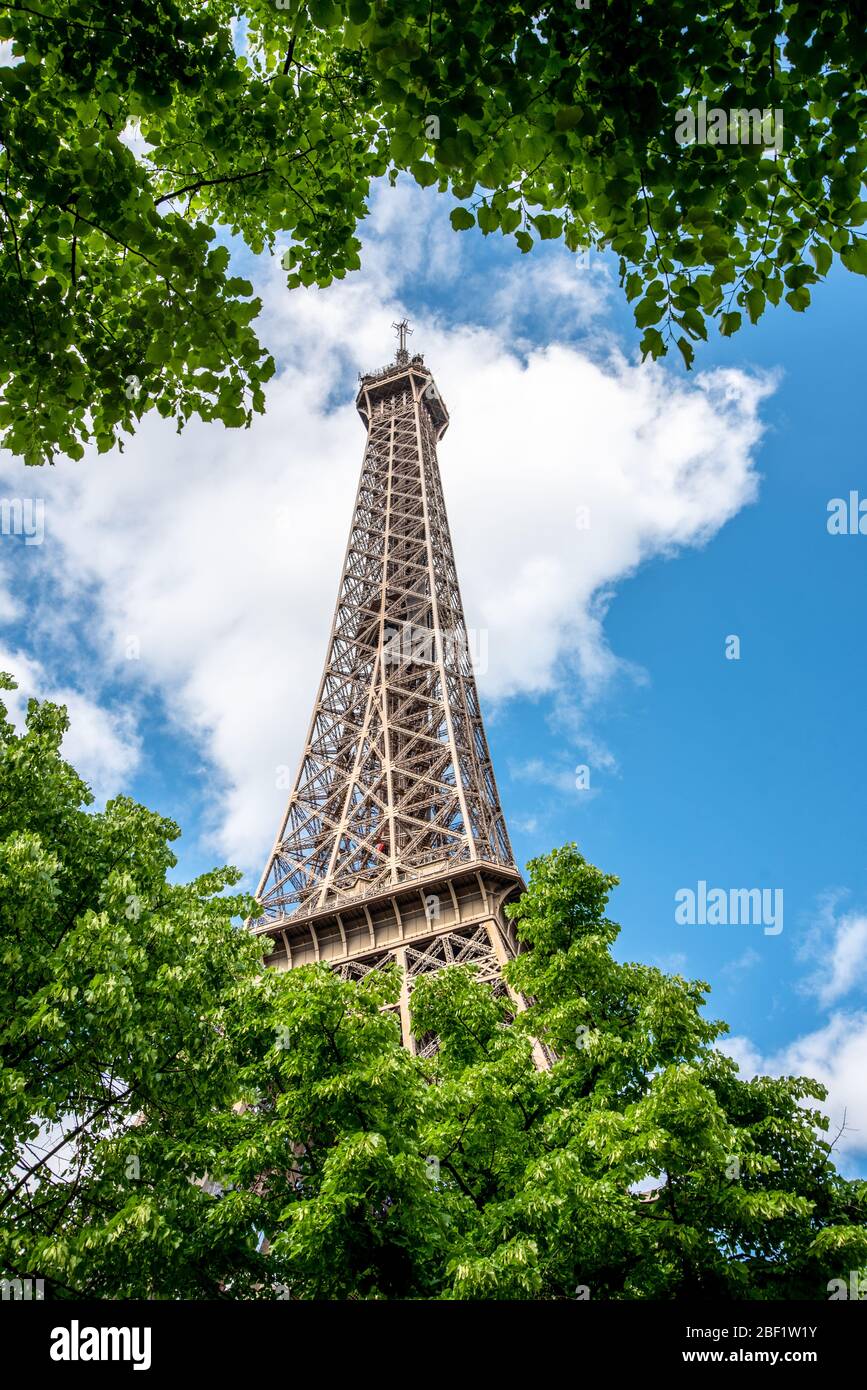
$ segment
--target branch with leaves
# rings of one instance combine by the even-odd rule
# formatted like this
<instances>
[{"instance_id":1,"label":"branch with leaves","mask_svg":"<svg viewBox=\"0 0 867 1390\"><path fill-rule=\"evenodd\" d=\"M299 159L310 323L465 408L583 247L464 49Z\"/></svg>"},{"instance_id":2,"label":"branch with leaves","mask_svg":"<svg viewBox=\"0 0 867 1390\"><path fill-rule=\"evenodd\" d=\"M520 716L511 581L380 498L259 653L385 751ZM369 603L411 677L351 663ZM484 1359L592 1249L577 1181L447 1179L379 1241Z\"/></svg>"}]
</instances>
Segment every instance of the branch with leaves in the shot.
<instances>
[{"instance_id":1,"label":"branch with leaves","mask_svg":"<svg viewBox=\"0 0 867 1390\"><path fill-rule=\"evenodd\" d=\"M688 368L712 326L728 337L781 301L800 313L836 262L867 275L864 195L867 38L859 9L829 4L768 6L765 0L736 0L706 16L685 0L646 0L638 14L626 0L594 0L590 6L491 5L487 0L307 0L279 9L269 0L162 3L143 0L118 20L109 4L93 0L46 0L31 6L0 1L0 40L9 43L11 62L0 68L0 290L0 442L33 464L120 446L149 409L183 424L193 416L245 428L262 409L274 362L252 327L260 307L249 281L231 274L228 238L241 238L256 256L286 243L287 286L327 286L359 266L358 226L374 179L404 173L459 200L450 215L454 229L511 236L524 254L542 240L614 254L646 356L663 357L675 341ZM700 105L750 119L747 143L678 138L679 117ZM780 114L780 141L751 143L763 112Z\"/></svg>"}]
</instances>

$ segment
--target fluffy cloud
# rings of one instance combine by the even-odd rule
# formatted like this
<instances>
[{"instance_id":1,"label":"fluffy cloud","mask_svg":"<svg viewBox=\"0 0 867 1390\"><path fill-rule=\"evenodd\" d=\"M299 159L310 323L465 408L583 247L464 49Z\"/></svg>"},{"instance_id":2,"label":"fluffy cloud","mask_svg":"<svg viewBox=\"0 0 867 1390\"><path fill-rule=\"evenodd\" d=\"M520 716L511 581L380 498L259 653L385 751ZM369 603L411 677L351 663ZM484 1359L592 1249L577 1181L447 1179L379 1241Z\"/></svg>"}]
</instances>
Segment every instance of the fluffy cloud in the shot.
<instances>
[{"instance_id":1,"label":"fluffy cloud","mask_svg":"<svg viewBox=\"0 0 867 1390\"><path fill-rule=\"evenodd\" d=\"M836 911L841 894L831 894L821 904L819 916L806 936L799 958L813 964L812 972L801 981L803 991L816 997L821 1007L827 1007L849 994L853 988L867 980L867 913L855 911L844 913Z\"/></svg>"},{"instance_id":2,"label":"fluffy cloud","mask_svg":"<svg viewBox=\"0 0 867 1390\"><path fill-rule=\"evenodd\" d=\"M23 729L28 699L48 700L67 706L71 725L61 745L64 755L91 787L99 805L122 790L139 759L140 746L129 711L112 711L73 687L54 684L39 663L22 651L2 646L0 650L0 670L11 672L16 677L18 690L1 692L11 719L17 728Z\"/></svg>"},{"instance_id":3,"label":"fluffy cloud","mask_svg":"<svg viewBox=\"0 0 867 1390\"><path fill-rule=\"evenodd\" d=\"M286 796L281 768L298 760L325 648L364 439L353 405L356 372L381 365L391 351L390 322L428 294L446 308L416 316L412 348L424 351L453 417L440 456L468 624L488 631L489 667L481 682L488 700L546 692L556 702L575 686L597 692L624 664L605 642L605 611L616 585L652 556L703 543L757 494L754 454L761 435L760 406L772 383L738 371L713 371L686 380L674 371L628 361L615 350L558 343L519 351L514 339L513 271L492 280L485 298L464 246L430 191L380 189L367 228L363 271L326 291L287 291L276 265L256 267L265 304L262 336L275 349L280 369L270 388L268 414L244 434L194 424L177 436L170 424L150 416L126 452L59 466L38 482L46 501L46 540L40 560L52 573L52 605L35 622L63 626L84 614L104 675L122 683L132 708L146 695L159 695L177 730L193 742L211 774L212 840L218 852L255 871L265 858ZM605 273L577 265L564 252L547 275L536 269L524 278L523 319L559 323L564 302L578 318L596 315L605 293ZM120 768L116 748L130 746L105 722L105 763ZM22 491L24 471L14 461L5 465L7 486ZM486 309L476 314L466 286L475 286ZM500 320L488 321L499 294Z\"/></svg>"},{"instance_id":4,"label":"fluffy cloud","mask_svg":"<svg viewBox=\"0 0 867 1390\"><path fill-rule=\"evenodd\" d=\"M820 1081L828 1090L828 1101L817 1107L830 1117L829 1137L834 1138L842 1128L834 1150L841 1156L843 1171L858 1171L857 1160L867 1153L867 1090L863 1084L867 1071L867 1010L853 1013L835 1012L824 1026L791 1042L776 1052L764 1057L747 1037L737 1036L725 1040L720 1047L735 1059L744 1077L762 1074L779 1076L805 1075Z\"/></svg>"}]
</instances>

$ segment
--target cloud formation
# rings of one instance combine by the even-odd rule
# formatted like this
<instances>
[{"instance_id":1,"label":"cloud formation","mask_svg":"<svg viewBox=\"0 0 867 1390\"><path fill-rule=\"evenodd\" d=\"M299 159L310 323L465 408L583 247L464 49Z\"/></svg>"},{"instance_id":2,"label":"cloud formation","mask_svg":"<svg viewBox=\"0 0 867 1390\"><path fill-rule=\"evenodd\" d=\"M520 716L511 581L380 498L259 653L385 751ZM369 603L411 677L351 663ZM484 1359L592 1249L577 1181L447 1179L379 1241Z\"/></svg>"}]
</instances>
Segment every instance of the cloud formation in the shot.
<instances>
[{"instance_id":1,"label":"cloud formation","mask_svg":"<svg viewBox=\"0 0 867 1390\"><path fill-rule=\"evenodd\" d=\"M863 1085L867 1071L867 1010L850 1012L835 1012L823 1026L794 1040L780 1049L764 1056L746 1036L734 1036L720 1043L720 1049L735 1059L743 1076L747 1078L760 1074L776 1076L805 1075L820 1081L828 1090L827 1102L810 1104L828 1115L830 1121L829 1138L834 1139L842 1128L834 1150L842 1159L841 1170L853 1174L857 1171L857 1160L867 1154L867 1088Z\"/></svg>"},{"instance_id":2,"label":"cloud formation","mask_svg":"<svg viewBox=\"0 0 867 1390\"><path fill-rule=\"evenodd\" d=\"M814 996L824 1009L844 998L857 986L867 982L867 914L862 911L838 912L841 893L827 895L821 904L818 918L806 935L799 955L800 959L813 965L811 971L801 982L803 992Z\"/></svg>"},{"instance_id":3,"label":"cloud formation","mask_svg":"<svg viewBox=\"0 0 867 1390\"><path fill-rule=\"evenodd\" d=\"M33 698L67 706L70 724L62 744L63 755L89 784L95 795L97 806L102 806L108 798L123 791L139 761L140 743L131 715L126 711L108 709L98 700L69 685L53 683L40 663L23 651L0 645L0 669L14 675L18 686L17 690L0 692L12 723L20 730L24 728L28 699Z\"/></svg>"}]
</instances>

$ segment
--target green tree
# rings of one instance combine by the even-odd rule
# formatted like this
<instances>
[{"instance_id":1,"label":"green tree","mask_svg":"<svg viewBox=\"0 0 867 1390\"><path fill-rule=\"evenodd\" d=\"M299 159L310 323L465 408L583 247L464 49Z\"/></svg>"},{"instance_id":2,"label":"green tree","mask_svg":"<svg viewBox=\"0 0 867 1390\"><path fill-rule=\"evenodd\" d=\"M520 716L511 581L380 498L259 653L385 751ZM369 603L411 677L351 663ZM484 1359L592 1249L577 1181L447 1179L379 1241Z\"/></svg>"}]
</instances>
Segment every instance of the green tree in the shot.
<instances>
[{"instance_id":1,"label":"green tree","mask_svg":"<svg viewBox=\"0 0 867 1390\"><path fill-rule=\"evenodd\" d=\"M832 1165L825 1118L808 1103L826 1098L823 1086L804 1078L741 1080L734 1063L712 1045L728 1029L701 1014L708 986L643 965L617 962L610 951L620 929L604 915L615 879L587 863L573 845L530 863L528 891L510 912L525 950L506 970L511 987L535 1002L507 1025L510 1005L458 970L423 979L412 993L416 1027L440 1035L426 1141L449 1175L450 1199L461 1207L460 1239L448 1271L447 1297L827 1299L827 1281L863 1267L867 1258L867 1183L843 1181ZM555 1058L547 1070L536 1070L530 1050L535 1037ZM650 1201L635 1194L650 1183Z\"/></svg>"},{"instance_id":2,"label":"green tree","mask_svg":"<svg viewBox=\"0 0 867 1390\"><path fill-rule=\"evenodd\" d=\"M50 1297L274 1298L282 1279L295 1297L399 1296L436 1290L444 1261L436 1249L446 1227L417 1139L427 1087L384 1004L398 996L394 976L374 977L361 986L344 983L328 971L265 972L256 940L231 921L256 909L254 900L222 894L239 877L234 870L214 871L186 885L168 882L176 825L121 796L96 813L88 789L59 753L68 720L62 707L30 701L25 732L17 733L0 703L0 1278L43 1277ZM261 1234L269 1233L273 1247L266 1257Z\"/></svg>"},{"instance_id":3,"label":"green tree","mask_svg":"<svg viewBox=\"0 0 867 1390\"><path fill-rule=\"evenodd\" d=\"M101 814L88 810L92 795L58 751L68 722L62 708L30 701L26 731L18 735L0 704L0 1277L45 1277L53 1295L208 1297L231 1269L239 1293L247 1289L258 1264L243 1196L221 1205L191 1180L210 1172L237 1117L230 1107L239 1097L240 1055L234 1041L241 1020L255 1004L258 961L252 941L231 930L230 916L247 902L218 895L238 876L229 871L211 873L186 886L167 882L177 827L125 798L114 799Z\"/></svg>"},{"instance_id":4,"label":"green tree","mask_svg":"<svg viewBox=\"0 0 867 1390\"><path fill-rule=\"evenodd\" d=\"M273 362L251 327L260 307L249 281L231 273L230 238L257 254L288 238L288 285L327 285L359 265L358 227L372 180L402 171L459 198L452 225L513 236L525 253L540 239L614 252L646 354L661 356L676 342L688 366L711 321L727 336L783 299L799 313L837 257L852 272L867 274L864 111L867 44L863 5L726 0L704 12L684 0L590 0L588 6L483 0L308 0L144 0L126 9L89 0L1 1L0 38L12 42L12 64L0 68L0 284L5 305L0 338L0 430L6 446L36 464L62 453L79 458L88 440L107 451L151 408L183 425L192 415L240 427L261 409ZM752 143L678 143L678 113L704 102L712 109L783 113L779 149Z\"/></svg>"},{"instance_id":5,"label":"green tree","mask_svg":"<svg viewBox=\"0 0 867 1390\"><path fill-rule=\"evenodd\" d=\"M530 864L529 889L511 913L525 950L506 971L512 989L534 1002L523 1010L457 966L418 981L411 998L415 1032L439 1037L437 1055L425 1060L403 1049L395 1011L400 983L393 969L346 983L323 965L282 973L263 969L256 940L232 924L232 915L252 911L251 899L225 895L235 871L214 871L187 885L169 882L175 825L122 797L95 812L86 787L60 755L66 712L31 701L25 730L18 734L0 705L0 1278L42 1277L54 1298L332 1298L826 1298L828 1282L867 1265L867 1184L842 1180L832 1165L824 1118L809 1106L824 1090L805 1078L743 1080L713 1044L725 1029L702 1015L707 986L612 957L617 928L604 914L614 880L567 847ZM650 1201L635 1193L652 1181ZM535 1065L542 1046L550 1065Z\"/></svg>"}]
</instances>

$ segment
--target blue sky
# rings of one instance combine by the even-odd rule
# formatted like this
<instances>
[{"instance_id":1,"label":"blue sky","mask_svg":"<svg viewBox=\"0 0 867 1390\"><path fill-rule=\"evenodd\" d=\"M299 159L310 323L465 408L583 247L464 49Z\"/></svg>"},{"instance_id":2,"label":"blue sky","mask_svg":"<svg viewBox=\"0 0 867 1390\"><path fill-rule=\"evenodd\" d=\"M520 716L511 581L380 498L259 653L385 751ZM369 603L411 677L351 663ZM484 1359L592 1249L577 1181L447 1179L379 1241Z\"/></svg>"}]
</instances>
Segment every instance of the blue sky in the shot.
<instances>
[{"instance_id":1,"label":"blue sky","mask_svg":"<svg viewBox=\"0 0 867 1390\"><path fill-rule=\"evenodd\" d=\"M867 537L828 535L828 500L867 486L862 447L863 364L856 338L866 305L864 280L836 269L803 316L782 307L732 338L700 346L693 374L677 360L641 370L631 316L605 259L580 265L562 248L545 244L525 259L504 240L450 232L446 200L402 184L375 193L361 274L326 291L286 292L276 265L240 257L265 299L261 333L279 358L267 417L243 435L194 425L181 436L152 418L123 455L66 464L38 476L4 460L4 495L45 499L45 543L0 539L0 654L26 691L67 699L74 720L68 752L102 797L125 790L181 822L179 875L232 859L255 887L296 765L325 647L364 440L352 407L356 374L391 356L391 319L407 313L452 414L440 461L469 624L489 633L489 670L479 675L498 780L519 863L569 840L621 881L610 910L623 927L617 953L710 981L712 1014L731 1023L734 1050L745 1069L806 1070L829 1084L835 1132L846 1110L848 1129L837 1146L847 1172L867 1172L867 845L864 822L864 583ZM674 894L702 880L712 887L783 889L784 931L770 936L758 925L678 925ZM589 767L590 790L575 788L576 766ZM740 660L725 659L728 636L740 637ZM581 505L590 504L589 530L575 521Z\"/></svg>"},{"instance_id":2,"label":"blue sky","mask_svg":"<svg viewBox=\"0 0 867 1390\"><path fill-rule=\"evenodd\" d=\"M839 1055L863 1023L866 934L849 975L853 983L824 1008L814 995L817 965L839 938L841 919L862 919L867 898L867 841L865 837L865 678L864 611L867 537L828 535L828 500L867 486L863 446L863 357L858 337L865 306L864 286L844 270L836 270L807 315L773 313L732 340L713 338L698 364L755 365L779 372L777 386L762 410L768 429L757 455L762 482L756 503L743 509L703 548L652 561L619 588L605 622L610 643L647 672L646 684L622 684L596 718L617 755L618 773L604 778L600 796L575 809L552 797L543 802L545 822L532 833L514 833L521 859L574 836L589 858L621 876L612 913L622 924L621 952L707 979L713 986L710 1010L752 1041L764 1057L787 1050L796 1038L827 1031L830 1017L852 1016L827 1039ZM785 893L785 931L769 938L752 926L680 926L670 912L674 884L695 886L699 878L716 885L780 885ZM534 754L544 760L553 738L542 709L521 700L508 711L508 731L496 731L505 746L530 732ZM623 307L615 304L611 317L625 341L636 338ZM740 635L741 660L725 660L725 637ZM507 781L507 801L526 789ZM797 1067L798 1051L784 1059Z\"/></svg>"}]
</instances>

